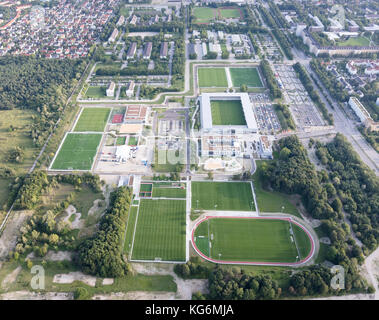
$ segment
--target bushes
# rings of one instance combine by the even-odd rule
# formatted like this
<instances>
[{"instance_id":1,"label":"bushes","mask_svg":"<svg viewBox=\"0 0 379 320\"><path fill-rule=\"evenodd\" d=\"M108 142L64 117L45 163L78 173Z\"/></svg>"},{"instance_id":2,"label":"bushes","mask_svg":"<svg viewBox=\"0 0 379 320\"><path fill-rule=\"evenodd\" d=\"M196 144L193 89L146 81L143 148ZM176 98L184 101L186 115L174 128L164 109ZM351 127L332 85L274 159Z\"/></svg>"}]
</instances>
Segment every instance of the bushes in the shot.
<instances>
[{"instance_id":1,"label":"bushes","mask_svg":"<svg viewBox=\"0 0 379 320\"><path fill-rule=\"evenodd\" d=\"M296 126L294 122L289 109L287 105L279 104L273 105L276 112L282 128L284 130L289 130L287 129L295 130L296 128Z\"/></svg>"},{"instance_id":2,"label":"bushes","mask_svg":"<svg viewBox=\"0 0 379 320\"><path fill-rule=\"evenodd\" d=\"M174 267L174 272L179 276L185 279L201 278L202 279L208 278L209 274L209 269L206 267L200 264L199 261L200 261L198 257L194 258L191 258L191 261L189 261L185 264L176 264Z\"/></svg>"},{"instance_id":3,"label":"bushes","mask_svg":"<svg viewBox=\"0 0 379 320\"><path fill-rule=\"evenodd\" d=\"M281 294L281 288L279 288L277 282L268 275L252 275L246 274L238 268L236 268L232 271L227 271L217 267L212 273L209 279L209 296L211 299L226 300L266 300L278 298Z\"/></svg>"},{"instance_id":4,"label":"bushes","mask_svg":"<svg viewBox=\"0 0 379 320\"><path fill-rule=\"evenodd\" d=\"M19 191L17 201L16 199L15 207L19 209L32 209L36 207L36 205L40 203L41 198L42 190L49 185L48 177L46 172L38 171L33 173L29 176L24 179L24 182Z\"/></svg>"},{"instance_id":5,"label":"bushes","mask_svg":"<svg viewBox=\"0 0 379 320\"><path fill-rule=\"evenodd\" d=\"M282 97L282 93L278 86L278 85L275 78L268 61L266 60L262 60L260 64L261 69L266 80L267 84L268 87L273 98L280 98Z\"/></svg>"},{"instance_id":6,"label":"bushes","mask_svg":"<svg viewBox=\"0 0 379 320\"><path fill-rule=\"evenodd\" d=\"M121 277L126 275L129 271L129 267L122 258L123 237L128 216L132 193L130 188L125 187L121 187L111 193L110 202L110 208L106 214L102 218L100 222L99 230L96 235L92 238L83 242L79 247L77 261L84 272L103 277Z\"/></svg>"},{"instance_id":7,"label":"bushes","mask_svg":"<svg viewBox=\"0 0 379 320\"><path fill-rule=\"evenodd\" d=\"M77 300L86 300L90 299L90 295L87 289L83 287L77 287L74 292L74 299Z\"/></svg>"}]
</instances>

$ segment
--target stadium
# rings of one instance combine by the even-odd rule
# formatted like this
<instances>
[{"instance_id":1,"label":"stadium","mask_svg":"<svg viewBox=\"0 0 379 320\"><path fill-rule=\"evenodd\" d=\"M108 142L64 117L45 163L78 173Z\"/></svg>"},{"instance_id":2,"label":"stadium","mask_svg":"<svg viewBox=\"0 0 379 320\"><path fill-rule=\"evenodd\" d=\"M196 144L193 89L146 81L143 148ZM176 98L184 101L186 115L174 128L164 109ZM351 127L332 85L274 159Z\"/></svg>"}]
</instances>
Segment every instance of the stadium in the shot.
<instances>
[{"instance_id":1,"label":"stadium","mask_svg":"<svg viewBox=\"0 0 379 320\"><path fill-rule=\"evenodd\" d=\"M237 133L243 134L258 133L258 127L254 115L252 106L249 97L247 93L204 93L199 97L200 107L200 117L203 133L221 133L224 129L228 130L232 128Z\"/></svg>"}]
</instances>

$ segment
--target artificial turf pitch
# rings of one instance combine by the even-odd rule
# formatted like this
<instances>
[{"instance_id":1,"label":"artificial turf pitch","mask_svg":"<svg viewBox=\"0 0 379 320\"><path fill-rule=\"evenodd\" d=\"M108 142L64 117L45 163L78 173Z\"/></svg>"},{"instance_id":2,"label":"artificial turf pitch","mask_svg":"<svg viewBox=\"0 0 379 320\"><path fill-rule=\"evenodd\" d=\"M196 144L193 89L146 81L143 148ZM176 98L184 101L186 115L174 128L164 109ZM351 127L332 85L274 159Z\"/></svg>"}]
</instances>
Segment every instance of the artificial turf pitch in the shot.
<instances>
[{"instance_id":1,"label":"artificial turf pitch","mask_svg":"<svg viewBox=\"0 0 379 320\"><path fill-rule=\"evenodd\" d=\"M196 246L205 255L213 259L225 261L283 263L293 263L299 261L295 242L291 240L290 226L290 222L286 220L274 219L234 218L210 218L199 224L194 233ZM295 230L296 241L298 245L304 248L301 252L301 259L306 258L310 251L311 245L309 238L300 228L293 224L293 228L298 227L298 234Z\"/></svg>"},{"instance_id":2,"label":"artificial turf pitch","mask_svg":"<svg viewBox=\"0 0 379 320\"><path fill-rule=\"evenodd\" d=\"M96 154L98 146L102 138L102 134L94 133L88 134L84 134L68 133L59 152L52 165L52 169L61 170L90 170Z\"/></svg>"},{"instance_id":3,"label":"artificial turf pitch","mask_svg":"<svg viewBox=\"0 0 379 320\"><path fill-rule=\"evenodd\" d=\"M192 198L192 208L196 210L209 210L232 211L255 211L254 201L251 186L251 184L247 182L192 182L191 188Z\"/></svg>"},{"instance_id":4,"label":"artificial turf pitch","mask_svg":"<svg viewBox=\"0 0 379 320\"><path fill-rule=\"evenodd\" d=\"M236 87L242 87L240 86L245 85L248 87L257 87L259 88L263 87L257 68L229 68L230 73L232 80L233 86Z\"/></svg>"},{"instance_id":5,"label":"artificial turf pitch","mask_svg":"<svg viewBox=\"0 0 379 320\"><path fill-rule=\"evenodd\" d=\"M213 125L246 125L246 122L241 102L240 100L211 100L211 107L212 121Z\"/></svg>"},{"instance_id":6,"label":"artificial turf pitch","mask_svg":"<svg viewBox=\"0 0 379 320\"><path fill-rule=\"evenodd\" d=\"M137 220L137 224L132 252L132 260L154 260L159 259L163 261L185 261L186 255L186 201L182 200L144 200L140 200L140 206Z\"/></svg>"},{"instance_id":7,"label":"artificial turf pitch","mask_svg":"<svg viewBox=\"0 0 379 320\"><path fill-rule=\"evenodd\" d=\"M199 86L202 87L218 87L227 88L228 84L226 76L225 68L199 68L198 71L198 76Z\"/></svg>"},{"instance_id":8,"label":"artificial turf pitch","mask_svg":"<svg viewBox=\"0 0 379 320\"><path fill-rule=\"evenodd\" d=\"M86 132L90 131L93 132L103 132L108 119L109 114L111 110L110 108L84 108L76 125L74 131L77 132Z\"/></svg>"}]
</instances>

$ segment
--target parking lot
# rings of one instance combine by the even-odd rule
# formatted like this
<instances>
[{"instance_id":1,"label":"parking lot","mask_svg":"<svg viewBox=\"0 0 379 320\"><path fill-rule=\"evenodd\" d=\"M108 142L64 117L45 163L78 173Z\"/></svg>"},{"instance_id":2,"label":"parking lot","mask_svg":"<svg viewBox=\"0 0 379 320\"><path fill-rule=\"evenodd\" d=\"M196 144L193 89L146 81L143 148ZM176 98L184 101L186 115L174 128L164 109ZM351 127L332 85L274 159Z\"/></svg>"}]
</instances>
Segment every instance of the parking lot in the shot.
<instances>
[{"instance_id":1,"label":"parking lot","mask_svg":"<svg viewBox=\"0 0 379 320\"><path fill-rule=\"evenodd\" d=\"M283 92L284 98L289 107L295 122L298 129L303 129L307 127L324 126L325 124L317 108L312 101L292 67L287 65L275 65L275 75Z\"/></svg>"},{"instance_id":2,"label":"parking lot","mask_svg":"<svg viewBox=\"0 0 379 320\"><path fill-rule=\"evenodd\" d=\"M266 93L260 94L250 94L250 99L253 104L254 112L259 127L260 133L266 135L270 134L274 134L280 131L281 127L273 106L271 101Z\"/></svg>"}]
</instances>

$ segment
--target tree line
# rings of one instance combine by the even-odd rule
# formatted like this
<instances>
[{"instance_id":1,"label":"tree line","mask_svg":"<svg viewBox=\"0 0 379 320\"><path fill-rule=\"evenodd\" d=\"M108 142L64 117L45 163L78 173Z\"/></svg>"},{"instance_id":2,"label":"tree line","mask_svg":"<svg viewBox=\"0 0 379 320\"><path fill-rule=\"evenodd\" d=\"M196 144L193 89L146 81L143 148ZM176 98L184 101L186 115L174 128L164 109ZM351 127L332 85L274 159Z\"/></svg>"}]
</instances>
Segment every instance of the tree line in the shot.
<instances>
[{"instance_id":1,"label":"tree line","mask_svg":"<svg viewBox=\"0 0 379 320\"><path fill-rule=\"evenodd\" d=\"M130 204L132 199L132 189L123 186L111 193L110 200L110 208L102 217L100 221L99 230L95 236L81 243L78 249L78 255L76 261L83 271L87 273L102 277L121 277L126 275L129 271L129 266L124 260L122 254L124 234L129 211Z\"/></svg>"}]
</instances>

